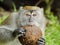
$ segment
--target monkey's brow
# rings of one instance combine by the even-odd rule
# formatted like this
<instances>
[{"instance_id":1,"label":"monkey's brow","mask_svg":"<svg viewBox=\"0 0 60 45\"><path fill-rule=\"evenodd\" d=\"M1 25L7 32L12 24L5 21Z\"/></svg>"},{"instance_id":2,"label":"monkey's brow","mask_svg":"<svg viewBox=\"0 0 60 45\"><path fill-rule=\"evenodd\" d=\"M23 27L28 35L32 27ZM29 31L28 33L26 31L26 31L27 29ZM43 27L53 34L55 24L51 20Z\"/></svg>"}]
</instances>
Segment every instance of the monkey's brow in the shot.
<instances>
[{"instance_id":1,"label":"monkey's brow","mask_svg":"<svg viewBox=\"0 0 60 45\"><path fill-rule=\"evenodd\" d=\"M33 11L37 11L35 10L29 10L31 14Z\"/></svg>"},{"instance_id":2,"label":"monkey's brow","mask_svg":"<svg viewBox=\"0 0 60 45\"><path fill-rule=\"evenodd\" d=\"M33 11L33 10L29 10L31 14Z\"/></svg>"}]
</instances>

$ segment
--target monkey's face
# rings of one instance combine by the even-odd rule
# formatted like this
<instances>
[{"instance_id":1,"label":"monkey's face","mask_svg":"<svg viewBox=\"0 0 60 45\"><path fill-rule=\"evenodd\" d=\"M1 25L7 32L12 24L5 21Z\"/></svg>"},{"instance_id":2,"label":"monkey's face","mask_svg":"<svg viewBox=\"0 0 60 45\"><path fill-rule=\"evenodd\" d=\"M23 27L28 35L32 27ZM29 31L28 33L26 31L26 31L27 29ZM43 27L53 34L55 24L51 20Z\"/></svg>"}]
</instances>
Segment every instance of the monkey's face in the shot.
<instances>
[{"instance_id":1,"label":"monkey's face","mask_svg":"<svg viewBox=\"0 0 60 45\"><path fill-rule=\"evenodd\" d=\"M42 21L42 13L39 7L39 9L38 9L33 9L35 8L31 9L24 9L20 10L20 12L19 16L20 14L19 19L18 21L21 21L17 23L20 23L20 25L24 25L22 26L27 25L34 25L38 26L40 22L41 19ZM31 6L31 8L32 8L32 7Z\"/></svg>"}]
</instances>

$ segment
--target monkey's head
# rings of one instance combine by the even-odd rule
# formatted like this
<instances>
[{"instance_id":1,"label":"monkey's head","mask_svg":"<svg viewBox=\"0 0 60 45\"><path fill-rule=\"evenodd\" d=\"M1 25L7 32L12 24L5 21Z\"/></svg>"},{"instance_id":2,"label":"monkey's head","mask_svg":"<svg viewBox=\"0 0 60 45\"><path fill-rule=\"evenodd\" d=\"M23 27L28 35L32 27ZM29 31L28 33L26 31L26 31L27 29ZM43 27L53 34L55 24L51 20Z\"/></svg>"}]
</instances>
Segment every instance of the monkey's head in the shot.
<instances>
[{"instance_id":1,"label":"monkey's head","mask_svg":"<svg viewBox=\"0 0 60 45\"><path fill-rule=\"evenodd\" d=\"M39 26L40 21L43 19L43 13L44 15L43 10L43 9L36 6L23 6L25 7L20 7L19 14L18 25L22 26L27 25L34 25Z\"/></svg>"}]
</instances>

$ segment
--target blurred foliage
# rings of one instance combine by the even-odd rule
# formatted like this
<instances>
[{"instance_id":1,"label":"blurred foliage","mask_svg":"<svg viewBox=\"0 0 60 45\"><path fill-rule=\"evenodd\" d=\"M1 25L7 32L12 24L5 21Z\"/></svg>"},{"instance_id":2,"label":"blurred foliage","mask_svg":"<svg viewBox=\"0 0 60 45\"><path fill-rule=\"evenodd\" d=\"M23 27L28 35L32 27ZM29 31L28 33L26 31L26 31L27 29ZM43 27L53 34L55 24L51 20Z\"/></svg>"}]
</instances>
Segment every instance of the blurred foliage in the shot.
<instances>
[{"instance_id":1,"label":"blurred foliage","mask_svg":"<svg viewBox=\"0 0 60 45\"><path fill-rule=\"evenodd\" d=\"M13 11L16 12L17 11L16 6L14 2L12 2L13 7Z\"/></svg>"},{"instance_id":2,"label":"blurred foliage","mask_svg":"<svg viewBox=\"0 0 60 45\"><path fill-rule=\"evenodd\" d=\"M45 0L46 3L50 2L48 1L50 0Z\"/></svg>"},{"instance_id":3,"label":"blurred foliage","mask_svg":"<svg viewBox=\"0 0 60 45\"><path fill-rule=\"evenodd\" d=\"M5 12L5 10L2 7L0 7L0 26L8 18L9 15L5 15L4 11ZM4 14L3 13L4 13ZM4 15L4 16L3 15Z\"/></svg>"},{"instance_id":4,"label":"blurred foliage","mask_svg":"<svg viewBox=\"0 0 60 45\"><path fill-rule=\"evenodd\" d=\"M0 2L3 2L5 0L0 0Z\"/></svg>"},{"instance_id":5,"label":"blurred foliage","mask_svg":"<svg viewBox=\"0 0 60 45\"><path fill-rule=\"evenodd\" d=\"M0 25L7 19L9 15L5 15L5 16L0 17Z\"/></svg>"},{"instance_id":6,"label":"blurred foliage","mask_svg":"<svg viewBox=\"0 0 60 45\"><path fill-rule=\"evenodd\" d=\"M52 12L48 11L47 13L48 13L47 17L49 18L49 23L46 29L45 37L46 39L46 45L60 45L60 25L56 16L54 16Z\"/></svg>"},{"instance_id":7,"label":"blurred foliage","mask_svg":"<svg viewBox=\"0 0 60 45\"><path fill-rule=\"evenodd\" d=\"M47 7L45 11L46 16L47 15L49 22L48 26L47 26L45 35L46 41L46 45L60 45L60 25L57 17L55 16L54 15L50 10L51 10L51 4L54 2L52 1L49 3L48 4L49 0L46 0L47 4L48 3Z\"/></svg>"}]
</instances>

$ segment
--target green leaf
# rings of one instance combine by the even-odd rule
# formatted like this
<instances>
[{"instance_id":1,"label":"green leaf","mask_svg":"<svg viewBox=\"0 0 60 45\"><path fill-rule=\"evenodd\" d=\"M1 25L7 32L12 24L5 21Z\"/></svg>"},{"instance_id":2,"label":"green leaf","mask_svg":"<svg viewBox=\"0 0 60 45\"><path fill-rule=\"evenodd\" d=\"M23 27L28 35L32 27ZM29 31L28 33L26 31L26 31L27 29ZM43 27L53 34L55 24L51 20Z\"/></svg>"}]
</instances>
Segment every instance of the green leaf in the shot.
<instances>
[{"instance_id":1,"label":"green leaf","mask_svg":"<svg viewBox=\"0 0 60 45\"><path fill-rule=\"evenodd\" d=\"M17 11L16 6L14 2L12 2L13 8L15 13Z\"/></svg>"},{"instance_id":2,"label":"green leaf","mask_svg":"<svg viewBox=\"0 0 60 45\"><path fill-rule=\"evenodd\" d=\"M0 24L1 24L7 19L9 15L5 15L2 17L0 17Z\"/></svg>"}]
</instances>

